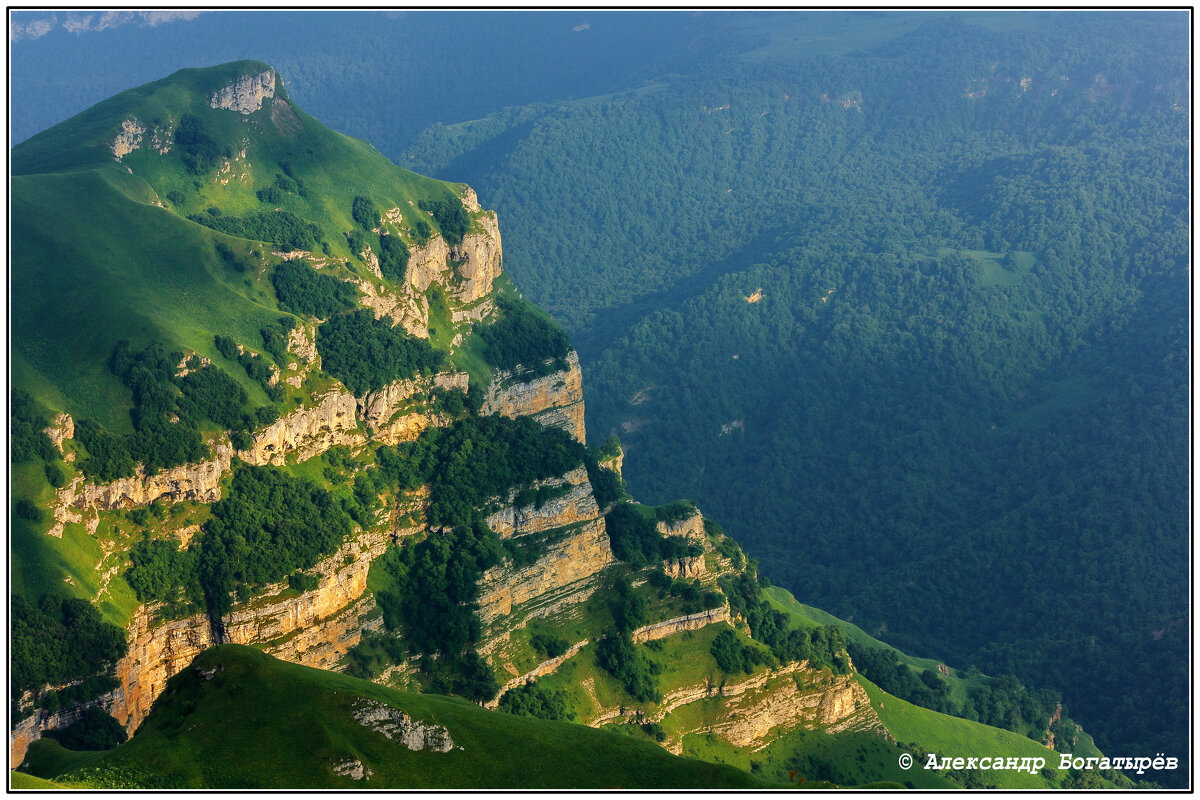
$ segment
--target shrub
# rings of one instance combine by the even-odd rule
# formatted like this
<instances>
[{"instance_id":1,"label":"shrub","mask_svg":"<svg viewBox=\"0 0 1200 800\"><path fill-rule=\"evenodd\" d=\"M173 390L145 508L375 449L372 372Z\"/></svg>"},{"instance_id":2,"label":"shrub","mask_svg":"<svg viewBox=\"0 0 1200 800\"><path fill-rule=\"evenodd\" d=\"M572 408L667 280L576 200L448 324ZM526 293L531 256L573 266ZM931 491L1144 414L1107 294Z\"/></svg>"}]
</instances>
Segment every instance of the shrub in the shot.
<instances>
[{"instance_id":1,"label":"shrub","mask_svg":"<svg viewBox=\"0 0 1200 800\"><path fill-rule=\"evenodd\" d=\"M500 711L515 715L555 720L573 720L576 716L569 706L566 693L562 690L550 691L538 685L535 680L527 684L511 689L503 695L498 706Z\"/></svg>"},{"instance_id":2,"label":"shrub","mask_svg":"<svg viewBox=\"0 0 1200 800\"><path fill-rule=\"evenodd\" d=\"M17 501L16 506L16 515L22 518L35 523L41 522L44 518L44 512L33 502L27 499L22 499Z\"/></svg>"},{"instance_id":3,"label":"shrub","mask_svg":"<svg viewBox=\"0 0 1200 800\"><path fill-rule=\"evenodd\" d=\"M548 658L555 658L564 654L570 646L566 639L549 634L536 633L531 636L531 646L537 651L543 654Z\"/></svg>"}]
</instances>

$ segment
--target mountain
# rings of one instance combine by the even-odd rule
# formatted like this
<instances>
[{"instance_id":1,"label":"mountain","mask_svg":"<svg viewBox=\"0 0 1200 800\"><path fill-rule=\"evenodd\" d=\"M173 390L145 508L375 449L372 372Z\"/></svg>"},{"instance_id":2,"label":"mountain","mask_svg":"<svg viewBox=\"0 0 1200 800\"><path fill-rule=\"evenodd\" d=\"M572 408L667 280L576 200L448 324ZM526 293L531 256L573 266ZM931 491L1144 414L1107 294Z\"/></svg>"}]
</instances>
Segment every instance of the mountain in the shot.
<instances>
[{"instance_id":1,"label":"mountain","mask_svg":"<svg viewBox=\"0 0 1200 800\"><path fill-rule=\"evenodd\" d=\"M13 148L12 655L10 765L71 786L352 786L358 777L385 786L760 785L808 781L863 785L882 780L931 787L992 784L1028 788L1129 782L1116 772L1029 769L979 776L948 769L898 772L898 758L972 741L989 755L1054 762L1049 743L1099 757L1086 740L1065 740L1052 696L1009 682L902 658L761 590L754 561L691 501L636 504L624 489L620 442L586 446L581 367L565 333L504 276L498 220L467 186L425 178L397 167L366 144L333 132L295 106L272 66L246 61L179 73L116 96ZM932 701L982 697L1013 720L1007 731L903 705L855 668L865 660L887 690ZM559 750L585 777L519 768ZM710 763L696 767L614 733ZM414 752L411 772L396 766L403 756L389 732ZM471 750L467 775L451 740Z\"/></svg>"}]
</instances>

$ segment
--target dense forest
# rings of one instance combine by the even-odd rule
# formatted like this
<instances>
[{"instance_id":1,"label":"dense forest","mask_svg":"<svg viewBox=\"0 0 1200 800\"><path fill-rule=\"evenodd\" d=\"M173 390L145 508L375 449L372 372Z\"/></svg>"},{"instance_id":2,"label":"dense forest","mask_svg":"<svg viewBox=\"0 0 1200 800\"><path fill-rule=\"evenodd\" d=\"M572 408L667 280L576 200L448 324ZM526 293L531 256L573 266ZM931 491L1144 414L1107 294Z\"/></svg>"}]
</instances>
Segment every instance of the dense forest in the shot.
<instances>
[{"instance_id":1,"label":"dense forest","mask_svg":"<svg viewBox=\"0 0 1200 800\"><path fill-rule=\"evenodd\" d=\"M962 20L934 22L879 46L837 57L805 56L713 69L593 102L519 107L462 126L432 128L409 150L415 164L472 183L506 221L507 267L529 296L564 322L584 362L591 439L621 435L630 490L653 501L691 496L763 562L772 581L900 646L1057 690L1105 750L1172 749L1187 728L1188 120L1182 30L1159 16L1099 16L1050 30L994 32Z\"/></svg>"}]
</instances>

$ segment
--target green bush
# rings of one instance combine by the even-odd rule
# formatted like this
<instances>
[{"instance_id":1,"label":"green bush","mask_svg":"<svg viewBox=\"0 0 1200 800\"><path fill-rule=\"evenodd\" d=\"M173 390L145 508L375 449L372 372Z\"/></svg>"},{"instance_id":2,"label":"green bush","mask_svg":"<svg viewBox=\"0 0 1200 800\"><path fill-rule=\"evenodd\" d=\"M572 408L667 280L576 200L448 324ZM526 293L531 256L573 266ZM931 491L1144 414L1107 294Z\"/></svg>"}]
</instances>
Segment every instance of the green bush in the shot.
<instances>
[{"instance_id":1,"label":"green bush","mask_svg":"<svg viewBox=\"0 0 1200 800\"><path fill-rule=\"evenodd\" d=\"M35 523L41 522L44 518L44 512L33 502L27 499L21 499L17 501L15 510L17 515L22 518Z\"/></svg>"},{"instance_id":2,"label":"green bush","mask_svg":"<svg viewBox=\"0 0 1200 800\"><path fill-rule=\"evenodd\" d=\"M46 684L60 685L103 672L125 655L127 648L125 633L121 628L103 621L97 608L84 599L45 595L35 606L19 595L11 597L10 638L10 697L15 701L25 690L37 690ZM110 682L95 681L74 694L82 695Z\"/></svg>"},{"instance_id":3,"label":"green bush","mask_svg":"<svg viewBox=\"0 0 1200 800\"><path fill-rule=\"evenodd\" d=\"M223 150L219 143L208 134L199 118L191 114L184 114L175 130L174 139L179 153L188 172L194 174L205 174L214 167Z\"/></svg>"},{"instance_id":4,"label":"green bush","mask_svg":"<svg viewBox=\"0 0 1200 800\"><path fill-rule=\"evenodd\" d=\"M58 454L44 429L50 424L48 419L36 409L33 399L29 394L19 389L13 389L10 398L10 459L12 463L20 463L40 458L46 461L53 461Z\"/></svg>"},{"instance_id":5,"label":"green bush","mask_svg":"<svg viewBox=\"0 0 1200 800\"><path fill-rule=\"evenodd\" d=\"M363 196L356 196L352 203L352 218L368 232L381 226L381 219L379 211L371 200Z\"/></svg>"},{"instance_id":6,"label":"green bush","mask_svg":"<svg viewBox=\"0 0 1200 800\"><path fill-rule=\"evenodd\" d=\"M656 687L656 677L661 671L661 667L638 651L628 633L606 634L597 644L596 663L620 681L628 693L635 699L642 702L659 702L663 697Z\"/></svg>"},{"instance_id":7,"label":"green bush","mask_svg":"<svg viewBox=\"0 0 1200 800\"><path fill-rule=\"evenodd\" d=\"M531 637L530 642L532 647L537 651L549 658L556 658L564 654L569 647L568 641L562 638L550 634L534 633Z\"/></svg>"}]
</instances>

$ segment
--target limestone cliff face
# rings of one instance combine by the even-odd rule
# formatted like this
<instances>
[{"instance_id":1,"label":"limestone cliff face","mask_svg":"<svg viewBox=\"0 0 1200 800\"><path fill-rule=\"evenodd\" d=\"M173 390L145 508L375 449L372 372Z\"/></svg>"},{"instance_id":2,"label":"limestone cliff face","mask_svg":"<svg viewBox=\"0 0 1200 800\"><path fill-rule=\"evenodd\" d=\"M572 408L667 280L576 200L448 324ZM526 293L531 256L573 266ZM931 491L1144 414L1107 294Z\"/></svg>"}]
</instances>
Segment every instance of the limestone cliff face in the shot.
<instances>
[{"instance_id":1,"label":"limestone cliff face","mask_svg":"<svg viewBox=\"0 0 1200 800\"><path fill-rule=\"evenodd\" d=\"M71 511L92 508L107 510L148 504L159 499L172 503L184 500L195 500L201 502L214 502L220 498L220 481L222 474L230 468L232 450L225 442L219 442L213 446L214 457L202 462L181 465L149 476L140 464L135 475L106 484L84 483L81 477L77 477L71 484L57 491L58 502L54 514L60 525L64 521L80 521L70 518Z\"/></svg>"},{"instance_id":2,"label":"limestone cliff face","mask_svg":"<svg viewBox=\"0 0 1200 800\"><path fill-rule=\"evenodd\" d=\"M295 454L298 459L304 460L339 445L352 446L362 443L365 439L358 430L357 401L349 391L340 388L323 395L312 408L295 410L254 435L251 448L237 453L238 457L252 465L282 464L288 455Z\"/></svg>"},{"instance_id":3,"label":"limestone cliff face","mask_svg":"<svg viewBox=\"0 0 1200 800\"><path fill-rule=\"evenodd\" d=\"M568 369L526 382L506 371L498 371L487 391L482 414L498 413L511 417L530 416L545 425L563 428L581 442L585 442L584 411L582 388L582 377L577 354L572 350L567 357Z\"/></svg>"},{"instance_id":4,"label":"limestone cliff face","mask_svg":"<svg viewBox=\"0 0 1200 800\"><path fill-rule=\"evenodd\" d=\"M650 624L634 630L631 634L632 640L636 643L658 640L682 631L696 630L712 624L730 620L730 614L728 604L723 606L688 615Z\"/></svg>"},{"instance_id":5,"label":"limestone cliff face","mask_svg":"<svg viewBox=\"0 0 1200 800\"><path fill-rule=\"evenodd\" d=\"M58 413L54 419L51 425L44 429L45 433L47 434L58 451L65 455L73 455L64 450L64 441L68 439L73 439L74 435L74 425L72 417L68 414L64 413Z\"/></svg>"},{"instance_id":6,"label":"limestone cliff face","mask_svg":"<svg viewBox=\"0 0 1200 800\"><path fill-rule=\"evenodd\" d=\"M482 230L466 233L461 243L451 248L451 258L455 261L462 262L458 269L458 279L453 284L451 293L453 298L464 304L474 303L491 292L494 280L502 273L502 246L497 217L494 211L486 211L476 216L474 221Z\"/></svg>"},{"instance_id":7,"label":"limestone cliff face","mask_svg":"<svg viewBox=\"0 0 1200 800\"><path fill-rule=\"evenodd\" d=\"M677 754L682 750L682 736L692 732L710 731L733 746L760 749L785 733L798 728L819 729L834 733L850 730L883 730L882 724L870 703L866 693L853 677L809 669L805 661L773 670L768 670L720 687L709 685L682 688L666 695L653 721L658 721L682 706L705 702L702 724L679 731L679 737L663 744Z\"/></svg>"},{"instance_id":8,"label":"limestone cliff face","mask_svg":"<svg viewBox=\"0 0 1200 800\"><path fill-rule=\"evenodd\" d=\"M661 521L656 524L658 532L665 536L682 536L694 542L703 542L705 538L703 523L703 517L699 510L695 510L693 514L683 519L673 523Z\"/></svg>"},{"instance_id":9,"label":"limestone cliff face","mask_svg":"<svg viewBox=\"0 0 1200 800\"><path fill-rule=\"evenodd\" d=\"M565 536L549 544L546 551L538 561L527 567L516 569L506 566L494 568L485 572L480 581L479 614L481 621L487 625L511 614L513 609L537 600L542 607L530 610L521 622L548 614L553 609L546 605L556 595L571 595L570 602L579 602L580 597L590 596L597 574L614 561L608 536L602 520L594 519L570 528Z\"/></svg>"},{"instance_id":10,"label":"limestone cliff face","mask_svg":"<svg viewBox=\"0 0 1200 800\"><path fill-rule=\"evenodd\" d=\"M249 114L260 109L264 100L274 96L276 85L276 74L271 68L257 75L242 75L235 81L223 87L210 95L210 108L231 110L244 114Z\"/></svg>"},{"instance_id":11,"label":"limestone cliff face","mask_svg":"<svg viewBox=\"0 0 1200 800\"><path fill-rule=\"evenodd\" d=\"M506 538L540 532L584 521L595 520L599 514L585 468L581 467L560 477L541 482L537 486L547 488L565 486L569 487L566 495L547 502L539 509L535 505L523 506L509 505L487 518L487 525L502 538Z\"/></svg>"},{"instance_id":12,"label":"limestone cliff face","mask_svg":"<svg viewBox=\"0 0 1200 800\"><path fill-rule=\"evenodd\" d=\"M390 531L380 529L362 533L310 570L319 576L318 589L289 597L284 583L264 588L262 598L235 609L223 620L226 642L259 645L264 651L279 658L318 668L333 669L347 650L357 644L363 632L381 624L364 620L375 605L373 596L365 593L370 561L382 554L395 538ZM153 609L142 607L136 612L128 628L129 652L115 668L120 687L96 701L132 733L140 724L170 677L187 667L198 654L215 644L211 622L204 613L164 623L154 621ZM10 762L19 765L29 744L44 730L71 722L61 715L34 714L10 734Z\"/></svg>"}]
</instances>

